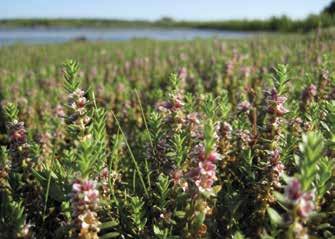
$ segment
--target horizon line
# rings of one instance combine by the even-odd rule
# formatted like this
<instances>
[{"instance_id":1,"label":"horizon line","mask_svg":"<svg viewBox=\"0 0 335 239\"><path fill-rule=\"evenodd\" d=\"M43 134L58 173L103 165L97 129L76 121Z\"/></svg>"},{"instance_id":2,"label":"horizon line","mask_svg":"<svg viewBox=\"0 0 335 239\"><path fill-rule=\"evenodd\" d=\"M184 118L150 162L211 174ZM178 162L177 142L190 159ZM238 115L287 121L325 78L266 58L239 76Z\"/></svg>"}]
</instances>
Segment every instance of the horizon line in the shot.
<instances>
[{"instance_id":1,"label":"horizon line","mask_svg":"<svg viewBox=\"0 0 335 239\"><path fill-rule=\"evenodd\" d=\"M4 21L9 20L9 21L18 20L94 20L117 21L135 21L156 22L162 20L165 18L170 19L173 21L186 22L208 22L231 21L242 21L240 20L246 21L244 20L254 21L261 20L259 21L269 20L273 18L279 18L286 17L293 20L300 20L305 19L311 16L316 16L320 14L321 13L310 13L303 17L292 17L288 15L284 14L269 16L270 17L251 18L247 17L239 18L219 19L219 18L207 20L205 19L180 19L167 16L161 16L160 18L154 19L134 18L130 18L96 17L89 17L91 16L85 17L40 17L42 16L34 17L6 17L4 18L0 17L0 21Z\"/></svg>"}]
</instances>

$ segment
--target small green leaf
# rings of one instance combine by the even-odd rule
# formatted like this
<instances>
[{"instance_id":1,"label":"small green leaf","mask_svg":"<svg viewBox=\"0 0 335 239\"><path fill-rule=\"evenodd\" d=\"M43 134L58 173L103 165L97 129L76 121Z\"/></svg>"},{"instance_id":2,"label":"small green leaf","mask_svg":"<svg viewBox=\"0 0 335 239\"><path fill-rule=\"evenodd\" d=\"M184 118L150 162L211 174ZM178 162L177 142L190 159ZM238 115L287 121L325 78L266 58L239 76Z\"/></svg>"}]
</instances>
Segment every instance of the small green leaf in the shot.
<instances>
[{"instance_id":1,"label":"small green leaf","mask_svg":"<svg viewBox=\"0 0 335 239\"><path fill-rule=\"evenodd\" d=\"M233 237L233 239L245 239L244 235L240 232L239 231L235 233Z\"/></svg>"},{"instance_id":2,"label":"small green leaf","mask_svg":"<svg viewBox=\"0 0 335 239\"><path fill-rule=\"evenodd\" d=\"M107 229L115 227L119 224L119 222L115 220L113 220L105 222L100 225L100 229Z\"/></svg>"},{"instance_id":3,"label":"small green leaf","mask_svg":"<svg viewBox=\"0 0 335 239\"><path fill-rule=\"evenodd\" d=\"M98 237L101 239L117 238L120 236L120 233L116 232L109 232L111 233L103 234L105 235Z\"/></svg>"},{"instance_id":4,"label":"small green leaf","mask_svg":"<svg viewBox=\"0 0 335 239\"><path fill-rule=\"evenodd\" d=\"M279 215L277 211L276 211L272 208L269 207L267 210L268 214L270 218L272 224L273 223L275 225L279 225L283 224L283 220L281 216Z\"/></svg>"},{"instance_id":5,"label":"small green leaf","mask_svg":"<svg viewBox=\"0 0 335 239\"><path fill-rule=\"evenodd\" d=\"M185 217L186 213L183 211L176 211L175 214L177 217L181 219Z\"/></svg>"},{"instance_id":6,"label":"small green leaf","mask_svg":"<svg viewBox=\"0 0 335 239\"><path fill-rule=\"evenodd\" d=\"M193 221L193 226L196 228L200 227L204 222L205 220L205 214L201 212L198 212L195 217Z\"/></svg>"}]
</instances>

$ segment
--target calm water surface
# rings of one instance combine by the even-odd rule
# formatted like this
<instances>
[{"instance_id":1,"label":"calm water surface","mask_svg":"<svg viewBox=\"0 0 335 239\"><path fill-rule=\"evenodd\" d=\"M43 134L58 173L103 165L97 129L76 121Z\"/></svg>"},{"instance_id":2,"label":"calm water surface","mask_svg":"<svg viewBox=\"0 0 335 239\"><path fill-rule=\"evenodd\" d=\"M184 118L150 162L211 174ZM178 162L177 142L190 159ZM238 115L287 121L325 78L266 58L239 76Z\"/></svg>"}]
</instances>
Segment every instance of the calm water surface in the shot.
<instances>
[{"instance_id":1,"label":"calm water surface","mask_svg":"<svg viewBox=\"0 0 335 239\"><path fill-rule=\"evenodd\" d=\"M76 28L65 29L63 28L25 28L3 29L0 28L0 45L4 45L16 43L36 44L39 43L60 43L76 39L84 39L90 41L122 41L137 38L146 38L158 40L188 40L196 38L207 38L217 36L215 37L228 38L244 38L252 35L255 33L251 33L228 31L211 30L189 29L162 29L158 28L128 29L112 29Z\"/></svg>"}]
</instances>

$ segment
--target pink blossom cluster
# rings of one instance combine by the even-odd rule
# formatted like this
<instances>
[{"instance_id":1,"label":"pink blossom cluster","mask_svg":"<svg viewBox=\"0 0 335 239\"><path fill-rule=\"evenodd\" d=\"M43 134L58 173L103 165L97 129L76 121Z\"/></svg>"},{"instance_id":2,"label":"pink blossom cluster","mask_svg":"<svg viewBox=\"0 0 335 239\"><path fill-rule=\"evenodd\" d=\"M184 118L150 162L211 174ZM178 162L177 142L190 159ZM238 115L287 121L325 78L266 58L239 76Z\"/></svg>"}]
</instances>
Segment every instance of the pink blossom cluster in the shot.
<instances>
[{"instance_id":1,"label":"pink blossom cluster","mask_svg":"<svg viewBox=\"0 0 335 239\"><path fill-rule=\"evenodd\" d=\"M37 134L35 138L36 142L40 145L41 151L43 155L50 155L52 152L52 141L54 137L55 134L54 133L46 132L42 132L38 134Z\"/></svg>"},{"instance_id":2,"label":"pink blossom cluster","mask_svg":"<svg viewBox=\"0 0 335 239\"><path fill-rule=\"evenodd\" d=\"M293 179L287 186L285 190L285 194L287 199L296 207L298 215L302 218L305 219L309 217L314 210L315 208L314 199L315 201L315 196L313 192L303 192L301 188L301 184L299 180L297 179Z\"/></svg>"},{"instance_id":3,"label":"pink blossom cluster","mask_svg":"<svg viewBox=\"0 0 335 239\"><path fill-rule=\"evenodd\" d=\"M199 152L198 157L197 167L191 170L189 174L190 177L197 187L200 193L201 192L207 192L211 193L212 191L212 187L214 183L217 179L216 174L216 162L220 159L220 155L217 152L213 151L207 154L205 153L204 148L201 144L198 148Z\"/></svg>"},{"instance_id":4,"label":"pink blossom cluster","mask_svg":"<svg viewBox=\"0 0 335 239\"><path fill-rule=\"evenodd\" d=\"M27 133L23 122L19 122L15 119L14 121L7 124L8 133L10 144L10 152L11 156L13 159L13 164L12 162L13 167L19 169L20 165L25 164L27 164L24 166L27 166L32 163L32 161L29 157L29 152L30 146L27 141Z\"/></svg>"},{"instance_id":5,"label":"pink blossom cluster","mask_svg":"<svg viewBox=\"0 0 335 239\"><path fill-rule=\"evenodd\" d=\"M253 140L253 137L250 131L245 129L246 130L238 130L237 132L237 136L240 141L241 145L241 148L244 149L248 148L250 144Z\"/></svg>"},{"instance_id":6,"label":"pink blossom cluster","mask_svg":"<svg viewBox=\"0 0 335 239\"><path fill-rule=\"evenodd\" d=\"M60 118L64 118L66 115L64 109L62 105L58 104L55 108L55 112L56 116Z\"/></svg>"},{"instance_id":7,"label":"pink blossom cluster","mask_svg":"<svg viewBox=\"0 0 335 239\"><path fill-rule=\"evenodd\" d=\"M109 181L110 173L107 167L106 167L102 169L99 175L100 186L100 190L102 193L102 197L108 197L109 193Z\"/></svg>"},{"instance_id":8,"label":"pink blossom cluster","mask_svg":"<svg viewBox=\"0 0 335 239\"><path fill-rule=\"evenodd\" d=\"M85 109L86 108L84 108L87 103L87 100L85 96L84 97L85 92L84 91L80 89L76 89L75 91L68 96L68 104L73 110L78 112L79 114L83 114Z\"/></svg>"},{"instance_id":9,"label":"pink blossom cluster","mask_svg":"<svg viewBox=\"0 0 335 239\"><path fill-rule=\"evenodd\" d=\"M281 161L280 160L280 151L279 149L275 149L275 150L269 152L270 164L272 175L272 180L275 186L280 186L279 179L280 181L280 176L283 174L285 167Z\"/></svg>"},{"instance_id":10,"label":"pink blossom cluster","mask_svg":"<svg viewBox=\"0 0 335 239\"><path fill-rule=\"evenodd\" d=\"M316 98L317 92L317 87L313 84L309 85L302 93L302 97L301 95L302 100L301 105L302 103L302 108L303 108L307 107L305 106L311 103L314 98L315 96Z\"/></svg>"},{"instance_id":11,"label":"pink blossom cluster","mask_svg":"<svg viewBox=\"0 0 335 239\"><path fill-rule=\"evenodd\" d=\"M279 96L277 90L275 89L273 89L269 92L267 92L267 96L268 110L269 113L275 116L280 117L289 112L289 110L285 108L284 103L286 102L287 98L288 97L283 96Z\"/></svg>"},{"instance_id":12,"label":"pink blossom cluster","mask_svg":"<svg viewBox=\"0 0 335 239\"><path fill-rule=\"evenodd\" d=\"M178 92L171 93L168 100L158 103L157 107L160 112L165 120L165 123L169 124L171 130L169 135L168 133L168 137L172 137L174 133L181 130L185 125L187 121L191 122L193 120L197 121L197 116L187 119L187 118L184 113L184 97L181 91L176 91Z\"/></svg>"},{"instance_id":13,"label":"pink blossom cluster","mask_svg":"<svg viewBox=\"0 0 335 239\"><path fill-rule=\"evenodd\" d=\"M183 67L179 69L178 74L178 78L182 80L183 81L185 81L188 75L188 72L186 67Z\"/></svg>"},{"instance_id":14,"label":"pink blossom cluster","mask_svg":"<svg viewBox=\"0 0 335 239\"><path fill-rule=\"evenodd\" d=\"M27 134L24 126L24 122L19 122L16 120L14 120L14 121L8 124L8 131L11 145L21 145L25 143L26 143L26 136Z\"/></svg>"},{"instance_id":15,"label":"pink blossom cluster","mask_svg":"<svg viewBox=\"0 0 335 239\"><path fill-rule=\"evenodd\" d=\"M96 182L91 180L76 179L73 183L72 187L71 198L72 211L73 225L73 232L75 237L85 239L98 239L99 225L100 223L98 219L96 211L98 207L99 197L99 192L96 186Z\"/></svg>"},{"instance_id":16,"label":"pink blossom cluster","mask_svg":"<svg viewBox=\"0 0 335 239\"><path fill-rule=\"evenodd\" d=\"M204 139L203 138L203 126L200 121L200 114L195 112L193 112L188 114L187 114L185 118L185 122L188 127L191 137L200 140Z\"/></svg>"},{"instance_id":17,"label":"pink blossom cluster","mask_svg":"<svg viewBox=\"0 0 335 239\"><path fill-rule=\"evenodd\" d=\"M241 102L237 105L237 110L240 112L246 113L250 113L249 112L251 108L251 104L247 101L246 100Z\"/></svg>"},{"instance_id":18,"label":"pink blossom cluster","mask_svg":"<svg viewBox=\"0 0 335 239\"><path fill-rule=\"evenodd\" d=\"M68 102L69 114L68 116L71 123L72 122L82 123L85 125L89 123L90 119L87 115L86 116L87 111L86 107L88 103L88 101L85 96L85 92L82 90L78 88L73 93L69 94L68 98ZM77 122L79 118L84 120L81 122Z\"/></svg>"},{"instance_id":19,"label":"pink blossom cluster","mask_svg":"<svg viewBox=\"0 0 335 239\"><path fill-rule=\"evenodd\" d=\"M183 171L179 169L175 169L171 174L171 177L175 187L177 186L181 187L184 192L185 192L189 189L189 185L186 179L185 179Z\"/></svg>"},{"instance_id":20,"label":"pink blossom cluster","mask_svg":"<svg viewBox=\"0 0 335 239\"><path fill-rule=\"evenodd\" d=\"M232 138L232 134L233 130L231 124L230 124L227 122L223 122L220 127L220 133L224 139L230 139Z\"/></svg>"},{"instance_id":21,"label":"pink blossom cluster","mask_svg":"<svg viewBox=\"0 0 335 239\"><path fill-rule=\"evenodd\" d=\"M300 117L297 117L293 119L289 122L290 127L292 128L295 133L302 133L303 127L304 122L303 121Z\"/></svg>"},{"instance_id":22,"label":"pink blossom cluster","mask_svg":"<svg viewBox=\"0 0 335 239\"><path fill-rule=\"evenodd\" d=\"M217 179L216 174L216 162L220 159L220 155L214 150L213 150L206 154L205 148L201 143L194 148L196 153L192 156L196 156L194 159L197 166L190 170L187 175L188 181L194 190L190 191L192 196L194 205L194 209L192 218L196 218L200 215L211 215L213 210L210 205L209 197L214 196L217 192L213 186ZM207 224L203 223L195 228L194 234L195 238L202 238L206 235L207 231Z\"/></svg>"},{"instance_id":23,"label":"pink blossom cluster","mask_svg":"<svg viewBox=\"0 0 335 239\"><path fill-rule=\"evenodd\" d=\"M165 101L160 104L159 103L158 109L161 111L170 111L175 112L179 110L184 106L183 97L181 93L177 93L177 94L171 96L169 101Z\"/></svg>"}]
</instances>

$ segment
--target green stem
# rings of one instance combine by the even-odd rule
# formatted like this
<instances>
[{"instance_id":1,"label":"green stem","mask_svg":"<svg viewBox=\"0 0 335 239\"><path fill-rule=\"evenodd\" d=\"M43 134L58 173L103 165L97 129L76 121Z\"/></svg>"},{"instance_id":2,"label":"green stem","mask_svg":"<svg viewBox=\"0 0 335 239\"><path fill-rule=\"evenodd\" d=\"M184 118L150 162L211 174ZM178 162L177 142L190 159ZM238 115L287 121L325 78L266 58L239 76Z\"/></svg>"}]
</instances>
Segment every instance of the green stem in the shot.
<instances>
[{"instance_id":1,"label":"green stem","mask_svg":"<svg viewBox=\"0 0 335 239\"><path fill-rule=\"evenodd\" d=\"M143 176L140 170L139 166L137 162L129 145L128 141L124 132L122 129L118 120L113 111L112 114L114 118L115 119L119 129L122 134L129 152L131 158L133 162L141 183L146 196L149 197L149 194L144 181Z\"/></svg>"},{"instance_id":2,"label":"green stem","mask_svg":"<svg viewBox=\"0 0 335 239\"><path fill-rule=\"evenodd\" d=\"M135 93L137 97L141 111L142 116L144 124L148 134L150 143L152 150L154 150L153 142L148 126L144 112L140 98L136 89L135 88ZM145 167L147 179L148 184L149 188L151 188L151 184L150 175L149 167L147 157L145 157Z\"/></svg>"}]
</instances>

